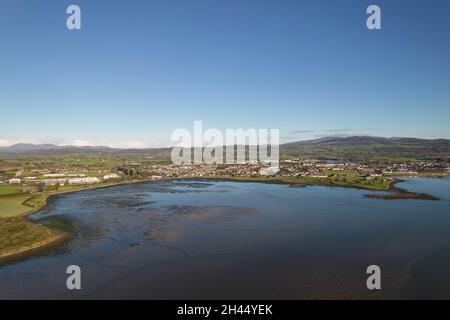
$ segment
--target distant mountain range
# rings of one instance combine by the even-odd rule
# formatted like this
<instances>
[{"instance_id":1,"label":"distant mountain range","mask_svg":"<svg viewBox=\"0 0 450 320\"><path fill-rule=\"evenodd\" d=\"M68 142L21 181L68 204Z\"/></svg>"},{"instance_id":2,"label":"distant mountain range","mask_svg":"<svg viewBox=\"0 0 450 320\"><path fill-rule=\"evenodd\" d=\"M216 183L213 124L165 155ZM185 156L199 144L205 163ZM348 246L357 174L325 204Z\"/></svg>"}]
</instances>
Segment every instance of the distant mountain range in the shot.
<instances>
[{"instance_id":1,"label":"distant mountain range","mask_svg":"<svg viewBox=\"0 0 450 320\"><path fill-rule=\"evenodd\" d=\"M132 155L140 155L144 154L149 155L164 153L166 156L170 155L170 149L168 148L131 149L125 149L113 148L106 146L75 146L69 145L63 146L59 146L52 144L36 144L21 143L6 147L0 147L0 156L7 156L11 157L16 156L51 156L55 155L59 156L82 155L116 154Z\"/></svg>"},{"instance_id":2,"label":"distant mountain range","mask_svg":"<svg viewBox=\"0 0 450 320\"><path fill-rule=\"evenodd\" d=\"M372 136L353 136L349 137L326 137L318 139L288 143L280 146L280 153L283 158L302 157L308 158L331 159L368 159L375 158L430 159L450 159L450 140L446 139L430 139L408 138L388 138ZM22 155L20 156L35 155L43 156L48 155L63 155L84 154L88 155L103 154L112 154L132 156L135 155L157 155L167 159L170 155L170 148L126 149L118 149L105 146L59 146L52 144L29 144L21 143L6 147L0 147L0 155L9 156Z\"/></svg>"},{"instance_id":3,"label":"distant mountain range","mask_svg":"<svg viewBox=\"0 0 450 320\"><path fill-rule=\"evenodd\" d=\"M389 145L437 145L435 146L450 145L450 140L446 139L429 139L409 138L395 137L389 138L373 136L351 136L349 137L325 137L317 139L312 140L300 141L289 143L283 144L283 146L288 148L293 147L308 145L334 145L332 144L340 145L344 144L355 145L372 145L376 144Z\"/></svg>"},{"instance_id":4,"label":"distant mountain range","mask_svg":"<svg viewBox=\"0 0 450 320\"><path fill-rule=\"evenodd\" d=\"M448 161L450 158L450 140L446 139L431 139L403 138L399 137L389 138L370 136L353 136L349 137L326 137L314 140L294 142L282 145L280 149L281 155L285 158L299 157L308 158L331 159L366 160L439 160Z\"/></svg>"},{"instance_id":5,"label":"distant mountain range","mask_svg":"<svg viewBox=\"0 0 450 320\"><path fill-rule=\"evenodd\" d=\"M88 149L89 150L112 150L111 148L103 146L96 147L92 146L85 146L81 147L73 146L67 145L69 146L59 146L52 144L36 144L20 143L7 147L0 147L0 153L17 153L35 151L40 151L63 150L71 150L75 149L82 150Z\"/></svg>"}]
</instances>

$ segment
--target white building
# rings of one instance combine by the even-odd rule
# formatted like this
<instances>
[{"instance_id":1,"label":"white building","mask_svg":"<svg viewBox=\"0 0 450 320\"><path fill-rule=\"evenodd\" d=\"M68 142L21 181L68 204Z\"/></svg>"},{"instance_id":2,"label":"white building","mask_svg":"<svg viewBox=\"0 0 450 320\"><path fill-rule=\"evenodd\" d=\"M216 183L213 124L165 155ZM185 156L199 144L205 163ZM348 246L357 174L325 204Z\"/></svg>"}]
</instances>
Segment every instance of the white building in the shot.
<instances>
[{"instance_id":1,"label":"white building","mask_svg":"<svg viewBox=\"0 0 450 320\"><path fill-rule=\"evenodd\" d=\"M68 179L68 183L71 184L82 184L82 182L81 178L70 178L72 179Z\"/></svg>"},{"instance_id":2,"label":"white building","mask_svg":"<svg viewBox=\"0 0 450 320\"><path fill-rule=\"evenodd\" d=\"M259 174L265 176L272 176L276 175L279 171L279 167L265 167L267 168L262 168L259 170Z\"/></svg>"},{"instance_id":3,"label":"white building","mask_svg":"<svg viewBox=\"0 0 450 320\"><path fill-rule=\"evenodd\" d=\"M9 180L9 183L12 184L19 184L21 183L21 179L17 178L13 178Z\"/></svg>"},{"instance_id":4,"label":"white building","mask_svg":"<svg viewBox=\"0 0 450 320\"><path fill-rule=\"evenodd\" d=\"M46 184L44 185L51 186L61 185L65 184L67 179L45 179L40 181Z\"/></svg>"},{"instance_id":5,"label":"white building","mask_svg":"<svg viewBox=\"0 0 450 320\"><path fill-rule=\"evenodd\" d=\"M51 174L45 174L44 177L53 178L59 178L67 176L65 175L67 174L59 173L53 173Z\"/></svg>"},{"instance_id":6,"label":"white building","mask_svg":"<svg viewBox=\"0 0 450 320\"><path fill-rule=\"evenodd\" d=\"M83 184L96 184L101 182L99 178L95 177L87 177L85 178L81 178Z\"/></svg>"},{"instance_id":7,"label":"white building","mask_svg":"<svg viewBox=\"0 0 450 320\"><path fill-rule=\"evenodd\" d=\"M103 178L103 180L117 179L121 177L117 174L113 173L111 174L105 175Z\"/></svg>"},{"instance_id":8,"label":"white building","mask_svg":"<svg viewBox=\"0 0 450 320\"><path fill-rule=\"evenodd\" d=\"M84 178L74 178L68 179L68 183L72 185L75 184L96 184L101 182L99 178L95 177L88 177Z\"/></svg>"}]
</instances>

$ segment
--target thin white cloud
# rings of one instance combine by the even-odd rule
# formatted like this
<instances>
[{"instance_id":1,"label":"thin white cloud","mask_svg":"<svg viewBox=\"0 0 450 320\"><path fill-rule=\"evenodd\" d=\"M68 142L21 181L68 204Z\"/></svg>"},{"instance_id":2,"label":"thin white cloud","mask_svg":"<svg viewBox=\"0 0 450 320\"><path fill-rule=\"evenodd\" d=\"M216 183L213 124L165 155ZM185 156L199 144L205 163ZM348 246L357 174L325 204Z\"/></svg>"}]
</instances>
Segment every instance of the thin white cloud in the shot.
<instances>
[{"instance_id":1,"label":"thin white cloud","mask_svg":"<svg viewBox=\"0 0 450 320\"><path fill-rule=\"evenodd\" d=\"M92 145L89 141L81 139L75 139L71 144L71 145L79 147L87 146L91 146Z\"/></svg>"},{"instance_id":2,"label":"thin white cloud","mask_svg":"<svg viewBox=\"0 0 450 320\"><path fill-rule=\"evenodd\" d=\"M12 145L12 142L8 140L4 139L0 139L0 147L6 147Z\"/></svg>"},{"instance_id":3,"label":"thin white cloud","mask_svg":"<svg viewBox=\"0 0 450 320\"><path fill-rule=\"evenodd\" d=\"M148 144L142 141L136 140L128 140L130 141L115 142L107 143L106 145L112 148L129 149L137 149L148 148L149 146Z\"/></svg>"},{"instance_id":4,"label":"thin white cloud","mask_svg":"<svg viewBox=\"0 0 450 320\"><path fill-rule=\"evenodd\" d=\"M289 132L289 134L293 135L302 134L306 134L313 133L313 131L307 130L297 130Z\"/></svg>"},{"instance_id":5,"label":"thin white cloud","mask_svg":"<svg viewBox=\"0 0 450 320\"><path fill-rule=\"evenodd\" d=\"M347 133L354 132L354 130L352 129L333 129L329 130L325 130L325 132L334 133Z\"/></svg>"}]
</instances>

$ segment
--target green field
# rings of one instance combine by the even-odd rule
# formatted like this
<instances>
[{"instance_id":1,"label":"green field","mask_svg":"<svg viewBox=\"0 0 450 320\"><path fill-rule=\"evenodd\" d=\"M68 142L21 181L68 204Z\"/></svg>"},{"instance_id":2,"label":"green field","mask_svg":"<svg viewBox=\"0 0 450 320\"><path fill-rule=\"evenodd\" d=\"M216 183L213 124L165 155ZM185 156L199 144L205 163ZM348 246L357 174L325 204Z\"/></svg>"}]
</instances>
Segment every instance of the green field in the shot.
<instances>
[{"instance_id":1,"label":"green field","mask_svg":"<svg viewBox=\"0 0 450 320\"><path fill-rule=\"evenodd\" d=\"M50 229L42 225L36 224L28 221L24 216L32 211L41 207L46 201L49 193L39 193L33 194L27 193L23 193L21 189L13 186L0 186L0 258L5 254L13 253L22 250L27 250L41 245L45 245L57 238ZM71 191L69 189L64 191Z\"/></svg>"},{"instance_id":2,"label":"green field","mask_svg":"<svg viewBox=\"0 0 450 320\"><path fill-rule=\"evenodd\" d=\"M10 185L0 185L0 197L4 196L8 196L22 193L22 186Z\"/></svg>"},{"instance_id":3,"label":"green field","mask_svg":"<svg viewBox=\"0 0 450 320\"><path fill-rule=\"evenodd\" d=\"M26 220L23 216L44 203L46 197L42 194L35 194L23 193L22 187L17 186L0 186L0 257L5 254L14 252L46 242L53 238L52 231L44 226L32 223Z\"/></svg>"},{"instance_id":4,"label":"green field","mask_svg":"<svg viewBox=\"0 0 450 320\"><path fill-rule=\"evenodd\" d=\"M23 215L30 211L34 206L27 206L24 202L31 198L30 194L25 194L23 195L19 195L7 197L0 197L0 218L10 217L14 217Z\"/></svg>"},{"instance_id":5,"label":"green field","mask_svg":"<svg viewBox=\"0 0 450 320\"><path fill-rule=\"evenodd\" d=\"M358 176L358 171L354 170L324 170L324 174L330 175L343 176Z\"/></svg>"},{"instance_id":6,"label":"green field","mask_svg":"<svg viewBox=\"0 0 450 320\"><path fill-rule=\"evenodd\" d=\"M7 185L0 185L0 218L13 217L20 216L25 214L31 211L35 206L39 205L39 203L28 202L33 198L35 198L39 195L35 195L28 193L23 193L23 186Z\"/></svg>"}]
</instances>

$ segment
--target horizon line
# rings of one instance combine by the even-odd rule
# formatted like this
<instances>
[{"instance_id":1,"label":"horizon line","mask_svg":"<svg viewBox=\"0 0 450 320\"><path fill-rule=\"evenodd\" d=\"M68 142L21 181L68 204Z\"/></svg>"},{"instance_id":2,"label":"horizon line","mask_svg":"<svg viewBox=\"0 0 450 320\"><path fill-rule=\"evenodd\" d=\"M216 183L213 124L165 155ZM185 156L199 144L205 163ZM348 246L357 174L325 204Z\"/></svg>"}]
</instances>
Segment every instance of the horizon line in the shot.
<instances>
[{"instance_id":1,"label":"horizon line","mask_svg":"<svg viewBox=\"0 0 450 320\"><path fill-rule=\"evenodd\" d=\"M177 147L183 147L181 146L172 145L158 146L141 146L143 147L134 146L124 147L114 146L114 144L88 144L84 145L68 144L44 143L38 143L26 142L18 141L20 142L13 143L6 145L0 145L0 150L3 149L21 145L27 145L40 146L47 145L62 148L66 147L69 148L104 148L124 150L139 149L143 150L148 149L163 149ZM351 135L345 136L333 135L301 140L300 139L289 142L280 143L279 145L284 145L296 143L301 142L307 142L318 141L333 138L337 139L360 138L370 138L393 139L415 139L432 141L435 140L450 140L450 138L425 138L402 136L398 136L388 137L372 135ZM213 148L218 146L208 146ZM225 144L221 146L228 146Z\"/></svg>"}]
</instances>

